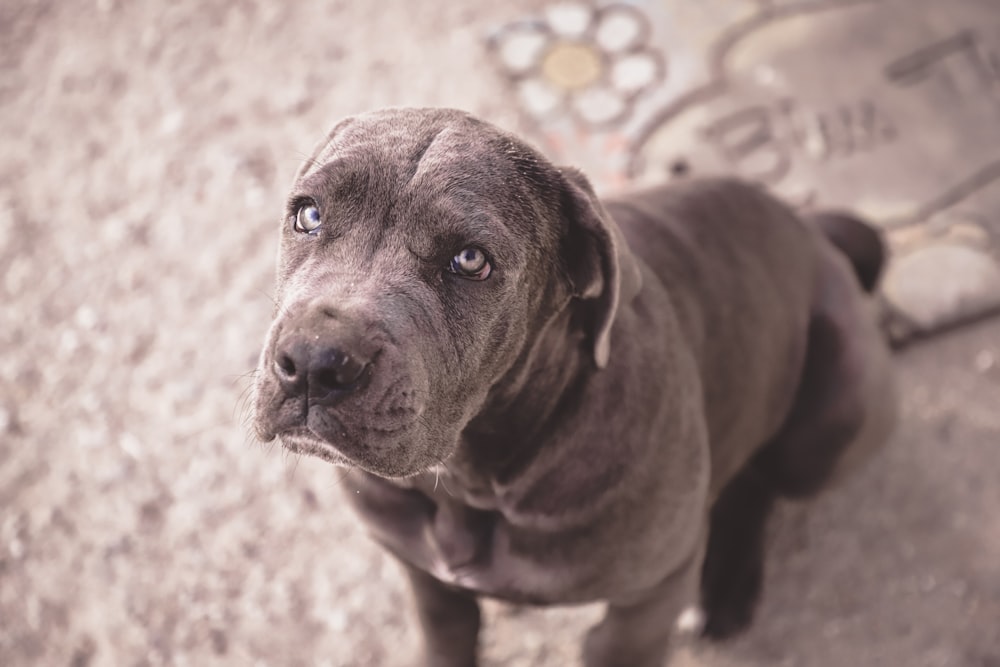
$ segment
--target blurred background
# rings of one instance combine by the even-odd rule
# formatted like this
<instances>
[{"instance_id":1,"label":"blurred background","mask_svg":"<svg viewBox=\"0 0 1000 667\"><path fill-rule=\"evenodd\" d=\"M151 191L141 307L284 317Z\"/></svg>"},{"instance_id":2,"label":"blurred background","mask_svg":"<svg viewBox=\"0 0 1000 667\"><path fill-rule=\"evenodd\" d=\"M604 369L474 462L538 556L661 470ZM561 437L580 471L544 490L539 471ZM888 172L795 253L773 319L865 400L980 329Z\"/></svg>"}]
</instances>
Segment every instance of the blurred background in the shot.
<instances>
[{"instance_id":1,"label":"blurred background","mask_svg":"<svg viewBox=\"0 0 1000 667\"><path fill-rule=\"evenodd\" d=\"M675 664L712 667L884 665L998 667L1000 652L1000 321L988 317L1000 304L1000 7L995 0L668 0L545 2L186 0L166 2L2 0L0 10L0 664L6 666L405 665L416 645L401 575L342 505L337 469L255 442L246 427L248 379L269 321L278 221L294 170L331 125L346 115L389 105L458 106L524 136L556 160L583 166L603 193L690 174L726 172L762 181L802 207L840 206L858 209L887 230L895 253L882 295L888 333L897 344L904 419L891 446L858 476L809 505L784 505L775 520L763 602L752 631L724 645L682 647ZM483 645L484 666L575 665L580 635L600 609L530 610L490 603Z\"/></svg>"}]
</instances>

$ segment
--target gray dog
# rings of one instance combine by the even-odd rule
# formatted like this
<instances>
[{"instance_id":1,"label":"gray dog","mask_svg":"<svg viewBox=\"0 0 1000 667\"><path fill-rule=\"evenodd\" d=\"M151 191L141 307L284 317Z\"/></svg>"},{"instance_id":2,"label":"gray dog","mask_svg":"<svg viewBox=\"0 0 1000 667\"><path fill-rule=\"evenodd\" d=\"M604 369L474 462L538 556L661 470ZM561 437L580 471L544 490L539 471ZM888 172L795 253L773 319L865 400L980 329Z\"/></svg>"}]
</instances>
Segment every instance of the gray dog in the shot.
<instances>
[{"instance_id":1,"label":"gray dog","mask_svg":"<svg viewBox=\"0 0 1000 667\"><path fill-rule=\"evenodd\" d=\"M831 214L804 219L756 187L733 180L690 180L601 203L579 171L557 167L513 136L454 110L397 109L350 118L337 125L296 176L283 226L277 284L279 309L261 356L254 423L260 437L349 468L348 493L375 538L402 562L411 580L424 637L423 665L474 666L480 618L477 595L539 605L607 601L607 614L585 639L585 665L651 667L663 664L674 625L703 615L705 635L725 638L749 624L761 585L764 523L777 497L810 496L889 437L896 414L889 356L866 300L884 260L878 233L851 216Z\"/></svg>"}]
</instances>

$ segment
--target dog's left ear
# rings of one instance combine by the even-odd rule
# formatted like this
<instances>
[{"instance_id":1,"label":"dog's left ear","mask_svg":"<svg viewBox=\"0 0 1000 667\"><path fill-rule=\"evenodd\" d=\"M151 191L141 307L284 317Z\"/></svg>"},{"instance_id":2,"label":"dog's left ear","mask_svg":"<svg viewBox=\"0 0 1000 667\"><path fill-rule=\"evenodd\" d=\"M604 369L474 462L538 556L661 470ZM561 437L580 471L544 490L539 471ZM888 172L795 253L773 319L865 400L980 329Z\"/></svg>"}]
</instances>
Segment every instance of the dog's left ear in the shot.
<instances>
[{"instance_id":1,"label":"dog's left ear","mask_svg":"<svg viewBox=\"0 0 1000 667\"><path fill-rule=\"evenodd\" d=\"M573 296L581 300L584 325L591 339L595 363L598 368L605 368L610 356L610 335L619 304L635 295L641 286L641 275L635 259L630 252L620 230L600 202L586 177L576 168L560 168L562 179L562 211L568 225L562 244L562 253L565 269L571 283Z\"/></svg>"}]
</instances>

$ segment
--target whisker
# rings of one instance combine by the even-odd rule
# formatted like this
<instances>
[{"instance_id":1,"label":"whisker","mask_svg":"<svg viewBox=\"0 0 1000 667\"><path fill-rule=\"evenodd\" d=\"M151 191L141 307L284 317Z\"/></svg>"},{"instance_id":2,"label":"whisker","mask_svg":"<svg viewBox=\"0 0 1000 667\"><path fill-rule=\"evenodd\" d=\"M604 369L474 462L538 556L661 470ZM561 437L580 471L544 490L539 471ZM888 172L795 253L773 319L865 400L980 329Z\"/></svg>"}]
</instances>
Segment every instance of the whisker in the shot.
<instances>
[{"instance_id":1,"label":"whisker","mask_svg":"<svg viewBox=\"0 0 1000 667\"><path fill-rule=\"evenodd\" d=\"M297 166L304 162L314 166L321 166L321 164L315 159L311 153L306 153L300 150L289 150L291 157L282 158L291 160L293 156L296 161L296 166Z\"/></svg>"},{"instance_id":2,"label":"whisker","mask_svg":"<svg viewBox=\"0 0 1000 667\"><path fill-rule=\"evenodd\" d=\"M446 482L446 478L440 478L441 484L447 494L452 497L455 497L455 494L451 491ZM455 474L447 467L447 459L441 459L438 464L440 466L444 468L447 473ZM436 471L435 488L436 489L437 483L439 476L440 471Z\"/></svg>"},{"instance_id":3,"label":"whisker","mask_svg":"<svg viewBox=\"0 0 1000 667\"><path fill-rule=\"evenodd\" d=\"M223 377L231 380L234 384L242 380L247 379L254 377L259 374L260 370L258 367L254 367L254 368L243 373L238 374L234 374L224 375Z\"/></svg>"},{"instance_id":4,"label":"whisker","mask_svg":"<svg viewBox=\"0 0 1000 667\"><path fill-rule=\"evenodd\" d=\"M287 479L290 480L294 480L296 475L299 464L303 456L299 453L293 453L294 461L290 472L288 472L286 467Z\"/></svg>"},{"instance_id":5,"label":"whisker","mask_svg":"<svg viewBox=\"0 0 1000 667\"><path fill-rule=\"evenodd\" d=\"M326 488L333 488L342 485L345 480L350 473L351 469L345 466L338 466L339 470L338 469L336 479Z\"/></svg>"},{"instance_id":6,"label":"whisker","mask_svg":"<svg viewBox=\"0 0 1000 667\"><path fill-rule=\"evenodd\" d=\"M248 415L252 410L251 400L254 387L253 383L251 383L241 391L234 405L232 419L236 419L236 411L239 410L241 417L241 423L245 426L247 422Z\"/></svg>"},{"instance_id":7,"label":"whisker","mask_svg":"<svg viewBox=\"0 0 1000 667\"><path fill-rule=\"evenodd\" d=\"M269 301L273 304L275 311L279 314L286 317L289 315L289 311L272 295L260 288L254 288L254 291L265 297Z\"/></svg>"}]
</instances>

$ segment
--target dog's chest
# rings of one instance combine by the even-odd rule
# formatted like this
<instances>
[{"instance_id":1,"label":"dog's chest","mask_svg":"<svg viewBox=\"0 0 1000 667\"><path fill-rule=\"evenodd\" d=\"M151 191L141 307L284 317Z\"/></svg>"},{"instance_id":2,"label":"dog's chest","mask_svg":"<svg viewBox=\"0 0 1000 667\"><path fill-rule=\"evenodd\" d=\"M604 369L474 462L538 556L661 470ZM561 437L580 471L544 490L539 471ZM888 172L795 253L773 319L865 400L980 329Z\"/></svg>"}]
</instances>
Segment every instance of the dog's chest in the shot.
<instances>
[{"instance_id":1,"label":"dog's chest","mask_svg":"<svg viewBox=\"0 0 1000 667\"><path fill-rule=\"evenodd\" d=\"M584 567L567 567L567 563L555 564L546 549L524 548L521 532L505 518L501 511L482 510L458 503L443 502L438 505L424 532L426 569L441 581L480 593L517 602L539 604L574 601L577 596L590 594L582 584ZM421 549L407 554L419 559Z\"/></svg>"},{"instance_id":2,"label":"dog's chest","mask_svg":"<svg viewBox=\"0 0 1000 667\"><path fill-rule=\"evenodd\" d=\"M475 587L477 578L476 574L490 559L493 537L499 516L494 512L478 510L466 505L439 502L426 528L425 536L431 557L432 573L443 581Z\"/></svg>"},{"instance_id":3,"label":"dog's chest","mask_svg":"<svg viewBox=\"0 0 1000 667\"><path fill-rule=\"evenodd\" d=\"M446 582L479 593L519 602L543 604L557 602L571 602L592 597L601 578L576 555L548 547L561 542L559 535L537 535L510 522L501 509L488 509L471 506L464 497L456 497L441 484L435 489L405 488L367 475L356 493L349 494L374 537L400 558ZM477 505L486 505L486 497L476 498Z\"/></svg>"}]
</instances>

